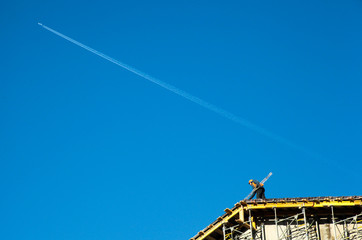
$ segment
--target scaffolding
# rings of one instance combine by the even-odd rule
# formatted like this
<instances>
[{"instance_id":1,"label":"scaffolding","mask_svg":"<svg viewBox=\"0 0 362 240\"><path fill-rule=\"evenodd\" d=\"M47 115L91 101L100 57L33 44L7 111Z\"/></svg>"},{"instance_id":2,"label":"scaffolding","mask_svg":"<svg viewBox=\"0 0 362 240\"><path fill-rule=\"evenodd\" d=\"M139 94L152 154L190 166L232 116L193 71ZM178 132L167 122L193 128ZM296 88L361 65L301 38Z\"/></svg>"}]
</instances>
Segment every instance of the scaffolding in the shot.
<instances>
[{"instance_id":1,"label":"scaffolding","mask_svg":"<svg viewBox=\"0 0 362 240\"><path fill-rule=\"evenodd\" d=\"M265 240L264 223L262 222L259 224L256 223L253 216L251 215L251 211L249 211L249 217L247 222L245 222L241 219L236 220L237 224L228 227L226 222L223 225L223 236L224 236L223 240L250 240L248 239L257 240Z\"/></svg>"},{"instance_id":2,"label":"scaffolding","mask_svg":"<svg viewBox=\"0 0 362 240\"><path fill-rule=\"evenodd\" d=\"M334 235L336 240L358 240L362 239L362 213L339 221L333 221Z\"/></svg>"},{"instance_id":3,"label":"scaffolding","mask_svg":"<svg viewBox=\"0 0 362 240\"><path fill-rule=\"evenodd\" d=\"M278 240L305 240L303 239L310 240L316 240L320 239L320 235L318 229L318 220L313 218L308 219L305 208L302 208L302 212L286 218L279 219L277 215L277 210L278 209L274 208L275 216L275 227Z\"/></svg>"},{"instance_id":4,"label":"scaffolding","mask_svg":"<svg viewBox=\"0 0 362 240\"><path fill-rule=\"evenodd\" d=\"M225 214L220 217L190 240L362 240L362 196L355 196L351 197L325 197L293 198L257 200L240 201L231 209L225 209Z\"/></svg>"}]
</instances>

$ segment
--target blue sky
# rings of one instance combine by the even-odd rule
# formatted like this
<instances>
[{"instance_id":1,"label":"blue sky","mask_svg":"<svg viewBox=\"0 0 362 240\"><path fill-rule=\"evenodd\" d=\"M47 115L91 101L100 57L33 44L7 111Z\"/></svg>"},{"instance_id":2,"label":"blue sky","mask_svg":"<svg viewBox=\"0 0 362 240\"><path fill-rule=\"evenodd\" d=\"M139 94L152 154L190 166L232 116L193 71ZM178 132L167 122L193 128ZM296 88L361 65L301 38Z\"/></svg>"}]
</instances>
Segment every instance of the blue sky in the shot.
<instances>
[{"instance_id":1,"label":"blue sky","mask_svg":"<svg viewBox=\"0 0 362 240\"><path fill-rule=\"evenodd\" d=\"M4 239L176 239L189 239L249 193L248 179L255 178L260 180L272 171L273 175L266 184L266 198L362 195L360 184L362 125L362 47L362 1L255 1L170 1L7 1L0 4L0 41L2 48L0 87L1 128L0 133L0 191L0 236ZM91 47L252 123L307 150L296 149L243 126L185 99L111 63L41 28L38 21Z\"/></svg>"}]
</instances>

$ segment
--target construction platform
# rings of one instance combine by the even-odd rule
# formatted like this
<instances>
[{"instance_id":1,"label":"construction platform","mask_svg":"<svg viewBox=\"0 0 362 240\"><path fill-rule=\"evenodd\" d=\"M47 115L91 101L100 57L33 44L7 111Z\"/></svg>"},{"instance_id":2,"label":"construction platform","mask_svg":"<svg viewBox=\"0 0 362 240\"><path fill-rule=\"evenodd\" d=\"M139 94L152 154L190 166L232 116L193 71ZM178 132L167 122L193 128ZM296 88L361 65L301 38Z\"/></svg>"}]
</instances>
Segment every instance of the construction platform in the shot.
<instances>
[{"instance_id":1,"label":"construction platform","mask_svg":"<svg viewBox=\"0 0 362 240\"><path fill-rule=\"evenodd\" d=\"M233 208L224 210L226 213L219 217L212 223L189 240L246 240L250 239L271 240L300 240L304 239L311 240L362 240L362 196L344 196L342 197L317 197L295 198L260 199L241 201L235 204Z\"/></svg>"}]
</instances>

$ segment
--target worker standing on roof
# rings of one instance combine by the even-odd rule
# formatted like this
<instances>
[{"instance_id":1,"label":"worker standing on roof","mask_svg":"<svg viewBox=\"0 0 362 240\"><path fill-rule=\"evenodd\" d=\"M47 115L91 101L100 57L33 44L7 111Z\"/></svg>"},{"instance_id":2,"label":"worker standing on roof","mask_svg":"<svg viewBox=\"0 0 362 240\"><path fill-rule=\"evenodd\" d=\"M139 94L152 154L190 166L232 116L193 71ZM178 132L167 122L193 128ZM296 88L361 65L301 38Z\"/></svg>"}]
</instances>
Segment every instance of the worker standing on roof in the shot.
<instances>
[{"instance_id":1,"label":"worker standing on roof","mask_svg":"<svg viewBox=\"0 0 362 240\"><path fill-rule=\"evenodd\" d=\"M249 186L250 184L253 188L253 193L249 199L249 200L253 198L256 195L254 194L258 195L255 197L258 199L265 199L265 190L263 186L263 184L256 180L251 179L250 181L249 179Z\"/></svg>"}]
</instances>

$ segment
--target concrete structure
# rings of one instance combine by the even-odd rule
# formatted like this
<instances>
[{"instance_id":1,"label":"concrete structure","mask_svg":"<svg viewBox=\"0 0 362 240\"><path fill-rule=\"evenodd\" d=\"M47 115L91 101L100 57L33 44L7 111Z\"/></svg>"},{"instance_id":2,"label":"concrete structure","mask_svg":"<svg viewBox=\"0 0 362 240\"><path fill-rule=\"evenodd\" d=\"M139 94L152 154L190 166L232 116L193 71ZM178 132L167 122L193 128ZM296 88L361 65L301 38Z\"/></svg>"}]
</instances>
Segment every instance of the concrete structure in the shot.
<instances>
[{"instance_id":1,"label":"concrete structure","mask_svg":"<svg viewBox=\"0 0 362 240\"><path fill-rule=\"evenodd\" d=\"M239 201L232 209L225 209L225 214L221 216L215 221L189 240L247 240L251 239L260 240L352 240L362 240L362 196L352 196L350 197L323 197L293 198Z\"/></svg>"}]
</instances>

